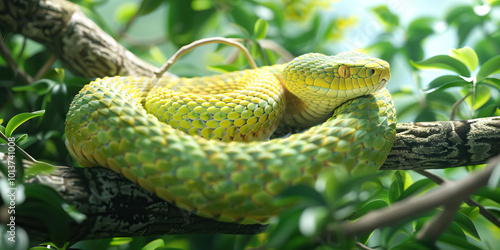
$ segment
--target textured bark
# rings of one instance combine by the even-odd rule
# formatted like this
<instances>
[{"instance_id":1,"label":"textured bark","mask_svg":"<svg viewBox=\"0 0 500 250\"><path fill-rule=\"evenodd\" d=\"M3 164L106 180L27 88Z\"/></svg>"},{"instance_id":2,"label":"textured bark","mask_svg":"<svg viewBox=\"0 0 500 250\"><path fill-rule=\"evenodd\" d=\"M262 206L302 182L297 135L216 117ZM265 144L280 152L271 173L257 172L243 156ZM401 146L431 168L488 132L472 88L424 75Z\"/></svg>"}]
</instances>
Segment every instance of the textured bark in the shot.
<instances>
[{"instance_id":1,"label":"textured bark","mask_svg":"<svg viewBox=\"0 0 500 250\"><path fill-rule=\"evenodd\" d=\"M68 1L60 0L0 0L0 29L20 34L44 45L56 54L62 61L65 67L76 75L90 78L119 75L152 76L157 68L141 60L121 45L84 15L76 5ZM165 74L173 77L173 74Z\"/></svg>"},{"instance_id":2,"label":"textured bark","mask_svg":"<svg viewBox=\"0 0 500 250\"><path fill-rule=\"evenodd\" d=\"M190 234L211 233L234 234L254 234L262 232L267 225L241 225L233 223L225 223L201 217L180 209L174 205L161 199L118 174L110 170L102 168L83 168L63 167L53 172L50 176L44 175L37 176L28 181L32 183L38 183L51 186L70 204L88 217L80 224L70 224L70 241L77 241L85 239L98 239L123 236L137 236L175 234ZM31 240L43 242L50 240L48 232L43 230L30 218L18 218L17 223L29 232Z\"/></svg>"},{"instance_id":3,"label":"textured bark","mask_svg":"<svg viewBox=\"0 0 500 250\"><path fill-rule=\"evenodd\" d=\"M416 123L405 123L397 125L397 136L390 154L381 169L386 170L393 169L414 170L446 168L471 165L484 164L490 158L500 154L500 117L491 117L479 119L460 121L424 122Z\"/></svg>"}]
</instances>

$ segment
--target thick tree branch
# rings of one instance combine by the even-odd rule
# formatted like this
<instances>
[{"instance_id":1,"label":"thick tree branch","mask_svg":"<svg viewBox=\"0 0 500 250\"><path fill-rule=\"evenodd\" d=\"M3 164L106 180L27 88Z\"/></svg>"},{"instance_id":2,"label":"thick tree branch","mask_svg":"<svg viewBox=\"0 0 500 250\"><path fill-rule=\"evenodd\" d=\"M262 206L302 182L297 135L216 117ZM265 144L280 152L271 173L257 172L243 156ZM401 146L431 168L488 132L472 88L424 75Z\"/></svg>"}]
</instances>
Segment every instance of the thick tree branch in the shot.
<instances>
[{"instance_id":1,"label":"thick tree branch","mask_svg":"<svg viewBox=\"0 0 500 250\"><path fill-rule=\"evenodd\" d=\"M64 167L58 169L49 176L45 175L38 175L28 182L45 184L54 188L64 199L87 217L81 224L74 223L70 225L71 241L77 241L85 239L97 239L124 236L141 236L150 235L212 233L235 234L255 234L263 231L268 226L264 225L241 225L233 223L225 223L197 216L181 209L161 199L118 174L110 170L102 168L82 168ZM48 232L40 228L40 222L35 221L31 218L24 219L18 218L17 223L28 231L33 240L42 241L49 240Z\"/></svg>"},{"instance_id":2,"label":"thick tree branch","mask_svg":"<svg viewBox=\"0 0 500 250\"><path fill-rule=\"evenodd\" d=\"M141 60L121 45L84 15L76 5L68 1L60 0L0 0L0 29L19 34L42 44L54 52L62 61L68 69L77 75L90 78L119 75L152 76L157 68Z\"/></svg>"},{"instance_id":3,"label":"thick tree branch","mask_svg":"<svg viewBox=\"0 0 500 250\"><path fill-rule=\"evenodd\" d=\"M452 121L409 123L398 124L397 129L397 136L390 154L381 169L386 170L396 169L409 170L434 169L483 164L490 158L500 154L500 116L462 121Z\"/></svg>"}]
</instances>

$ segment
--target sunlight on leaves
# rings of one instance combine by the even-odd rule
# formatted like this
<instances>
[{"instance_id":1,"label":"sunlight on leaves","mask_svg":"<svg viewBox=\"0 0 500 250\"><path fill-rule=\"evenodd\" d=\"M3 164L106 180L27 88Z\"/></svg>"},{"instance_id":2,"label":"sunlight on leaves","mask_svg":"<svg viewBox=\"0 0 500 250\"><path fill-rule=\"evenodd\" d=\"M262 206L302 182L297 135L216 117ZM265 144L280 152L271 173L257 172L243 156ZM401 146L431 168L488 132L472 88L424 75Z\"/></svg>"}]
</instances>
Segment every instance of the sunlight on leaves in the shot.
<instances>
[{"instance_id":1,"label":"sunlight on leaves","mask_svg":"<svg viewBox=\"0 0 500 250\"><path fill-rule=\"evenodd\" d=\"M11 119L9 121L7 125L6 126L5 133L6 137L10 137L16 128L18 127L28 120L36 117L41 116L45 113L45 110L39 110L41 111L37 111L30 113L24 113L18 114Z\"/></svg>"},{"instance_id":2,"label":"sunlight on leaves","mask_svg":"<svg viewBox=\"0 0 500 250\"><path fill-rule=\"evenodd\" d=\"M467 46L462 48L456 49L451 49L449 52L449 56L450 56L460 61L467 66L470 70L472 72L477 68L478 62L478 57L474 50L471 47Z\"/></svg>"},{"instance_id":3,"label":"sunlight on leaves","mask_svg":"<svg viewBox=\"0 0 500 250\"><path fill-rule=\"evenodd\" d=\"M258 19L255 24L254 29L254 36L256 40L264 39L266 35L268 27L268 23L267 21L262 19Z\"/></svg>"},{"instance_id":4,"label":"sunlight on leaves","mask_svg":"<svg viewBox=\"0 0 500 250\"><path fill-rule=\"evenodd\" d=\"M419 62L411 61L411 64L418 69L435 69L450 70L457 73L462 76L470 77L470 72L468 68L460 61L450 56L444 55L439 55L432 57Z\"/></svg>"},{"instance_id":5,"label":"sunlight on leaves","mask_svg":"<svg viewBox=\"0 0 500 250\"><path fill-rule=\"evenodd\" d=\"M498 55L494 57L485 62L481 67L481 68L478 73L477 77L478 81L479 81L485 78L486 77L500 73L500 55Z\"/></svg>"}]
</instances>

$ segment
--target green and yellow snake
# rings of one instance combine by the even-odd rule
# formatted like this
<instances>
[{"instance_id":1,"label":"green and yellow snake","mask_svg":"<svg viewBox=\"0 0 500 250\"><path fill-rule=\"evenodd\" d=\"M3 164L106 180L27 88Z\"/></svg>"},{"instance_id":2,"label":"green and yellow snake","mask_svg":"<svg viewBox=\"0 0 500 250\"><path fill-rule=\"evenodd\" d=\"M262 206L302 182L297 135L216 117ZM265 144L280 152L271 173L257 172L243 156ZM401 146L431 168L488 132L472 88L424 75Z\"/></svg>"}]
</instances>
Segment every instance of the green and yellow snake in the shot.
<instances>
[{"instance_id":1,"label":"green and yellow snake","mask_svg":"<svg viewBox=\"0 0 500 250\"><path fill-rule=\"evenodd\" d=\"M321 174L341 167L351 171L375 171L383 164L391 148L395 133L396 117L390 95L384 87L390 78L389 64L383 60L372 58L358 52L347 52L332 56L308 54L296 58L287 64L229 73L217 76L171 80L163 78L154 84L150 77L106 77L87 84L74 99L68 112L65 130L68 148L73 158L85 167L102 166L116 171L162 198L199 215L226 222L250 223L263 223L291 204L278 196L290 186L301 184L312 186ZM288 137L262 141L269 137L279 124L298 127L311 127Z\"/></svg>"}]
</instances>

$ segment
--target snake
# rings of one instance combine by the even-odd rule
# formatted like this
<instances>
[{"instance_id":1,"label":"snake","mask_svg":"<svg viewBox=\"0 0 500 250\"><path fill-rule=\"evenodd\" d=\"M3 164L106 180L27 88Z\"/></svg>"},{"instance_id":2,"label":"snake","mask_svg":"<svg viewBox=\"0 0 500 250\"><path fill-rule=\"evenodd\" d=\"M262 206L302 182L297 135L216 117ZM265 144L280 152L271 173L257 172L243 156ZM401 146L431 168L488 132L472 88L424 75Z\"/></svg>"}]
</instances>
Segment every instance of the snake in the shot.
<instances>
[{"instance_id":1,"label":"snake","mask_svg":"<svg viewBox=\"0 0 500 250\"><path fill-rule=\"evenodd\" d=\"M390 66L386 61L355 51L348 51L332 56L315 53L304 54L287 63L210 76L177 79L128 76L119 76L99 78L84 86L71 103L65 123L66 145L72 157L83 167L104 167L115 171L161 198L184 210L218 221L245 224L263 224L298 201L282 196L284 191L292 187L302 185L313 187L325 174L342 168L351 173L374 172L383 164L391 149L395 137L396 115L390 94L385 87L390 78ZM278 127L304 129L285 137L268 139Z\"/></svg>"}]
</instances>

